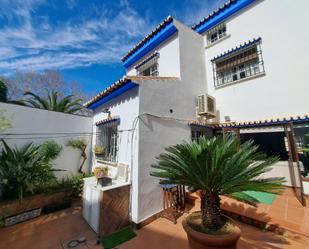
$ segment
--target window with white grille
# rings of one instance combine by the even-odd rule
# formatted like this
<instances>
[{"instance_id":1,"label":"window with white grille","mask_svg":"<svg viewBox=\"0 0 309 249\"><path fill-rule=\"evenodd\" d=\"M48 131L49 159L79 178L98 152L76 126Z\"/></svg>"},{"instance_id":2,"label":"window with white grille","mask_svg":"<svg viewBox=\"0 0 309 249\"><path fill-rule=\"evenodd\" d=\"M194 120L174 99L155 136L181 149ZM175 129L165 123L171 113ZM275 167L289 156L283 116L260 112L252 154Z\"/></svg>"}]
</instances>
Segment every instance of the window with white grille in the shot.
<instances>
[{"instance_id":1,"label":"window with white grille","mask_svg":"<svg viewBox=\"0 0 309 249\"><path fill-rule=\"evenodd\" d=\"M136 71L137 71L137 75L144 76L158 76L159 74L159 69L158 71L159 66L158 64L159 54L160 53L156 52L155 53L151 55L135 67Z\"/></svg>"},{"instance_id":2,"label":"window with white grille","mask_svg":"<svg viewBox=\"0 0 309 249\"><path fill-rule=\"evenodd\" d=\"M212 137L212 130L208 128L198 127L191 127L191 140L193 141L197 141L200 139L198 138L204 137L208 138Z\"/></svg>"},{"instance_id":3,"label":"window with white grille","mask_svg":"<svg viewBox=\"0 0 309 249\"><path fill-rule=\"evenodd\" d=\"M227 35L226 30L226 24L224 23L222 23L207 31L206 36L207 41L207 45L209 45L221 39Z\"/></svg>"},{"instance_id":4,"label":"window with white grille","mask_svg":"<svg viewBox=\"0 0 309 249\"><path fill-rule=\"evenodd\" d=\"M105 149L105 153L101 157L101 159L108 161L116 162L117 161L118 147L118 122L112 122L110 123L101 125L97 127L97 134L96 145L101 146Z\"/></svg>"},{"instance_id":5,"label":"window with white grille","mask_svg":"<svg viewBox=\"0 0 309 249\"><path fill-rule=\"evenodd\" d=\"M253 44L253 45L237 51L226 57L213 61L214 77L214 83L215 87L219 87L225 85L236 82L243 79L249 78L256 75L262 74L265 72L264 67L262 56L262 52L259 44Z\"/></svg>"},{"instance_id":6,"label":"window with white grille","mask_svg":"<svg viewBox=\"0 0 309 249\"><path fill-rule=\"evenodd\" d=\"M158 76L158 63L156 63L152 65L142 71L137 71L139 72L138 75L145 76Z\"/></svg>"}]
</instances>

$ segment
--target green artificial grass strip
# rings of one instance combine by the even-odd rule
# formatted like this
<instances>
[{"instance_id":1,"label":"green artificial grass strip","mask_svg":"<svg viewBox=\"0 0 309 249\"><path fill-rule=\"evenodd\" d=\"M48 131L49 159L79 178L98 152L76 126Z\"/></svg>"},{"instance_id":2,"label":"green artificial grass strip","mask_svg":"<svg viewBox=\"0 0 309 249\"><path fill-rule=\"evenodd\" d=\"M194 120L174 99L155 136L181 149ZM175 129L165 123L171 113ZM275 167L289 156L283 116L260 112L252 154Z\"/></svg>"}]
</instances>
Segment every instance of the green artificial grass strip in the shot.
<instances>
[{"instance_id":1,"label":"green artificial grass strip","mask_svg":"<svg viewBox=\"0 0 309 249\"><path fill-rule=\"evenodd\" d=\"M110 249L114 248L119 245L135 237L136 235L134 231L130 228L126 228L126 229L120 231L107 236L102 237L101 240L102 243L105 249Z\"/></svg>"},{"instance_id":2,"label":"green artificial grass strip","mask_svg":"<svg viewBox=\"0 0 309 249\"><path fill-rule=\"evenodd\" d=\"M276 195L275 194L262 192L256 191L242 191L246 194L256 199L261 203L268 204L272 204L276 197Z\"/></svg>"}]
</instances>

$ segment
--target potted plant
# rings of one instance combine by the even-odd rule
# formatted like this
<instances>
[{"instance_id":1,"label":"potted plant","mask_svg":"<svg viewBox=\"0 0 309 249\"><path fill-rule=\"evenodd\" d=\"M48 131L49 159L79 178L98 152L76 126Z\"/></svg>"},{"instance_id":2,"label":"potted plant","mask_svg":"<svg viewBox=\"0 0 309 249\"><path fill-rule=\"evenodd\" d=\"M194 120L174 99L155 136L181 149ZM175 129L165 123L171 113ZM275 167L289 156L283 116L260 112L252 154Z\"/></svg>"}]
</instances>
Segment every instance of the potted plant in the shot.
<instances>
[{"instance_id":1,"label":"potted plant","mask_svg":"<svg viewBox=\"0 0 309 249\"><path fill-rule=\"evenodd\" d=\"M97 166L96 168L95 166L94 172L93 170L95 176L97 179L108 176L108 168L107 166L103 167L101 167Z\"/></svg>"},{"instance_id":2,"label":"potted plant","mask_svg":"<svg viewBox=\"0 0 309 249\"><path fill-rule=\"evenodd\" d=\"M166 148L166 152L157 157L158 163L152 166L155 170L151 175L163 179L164 183L187 185L190 191L199 191L201 198L201 211L190 214L183 221L183 226L187 234L190 249L219 248L236 248L238 239L240 238L241 232L232 220L222 214L220 208L220 196L224 195L246 202L253 203L259 201L243 192L249 190L273 193L278 194L282 189L283 178L260 178L260 175L270 170L271 167L278 159L274 157L268 157L263 153L259 152L257 146L253 146L252 141L249 141L242 144L234 137L230 136L209 138L201 138L197 141L191 142L186 142Z\"/></svg>"},{"instance_id":3,"label":"potted plant","mask_svg":"<svg viewBox=\"0 0 309 249\"><path fill-rule=\"evenodd\" d=\"M102 146L96 145L94 148L94 152L96 157L104 157L105 155L105 148Z\"/></svg>"}]
</instances>

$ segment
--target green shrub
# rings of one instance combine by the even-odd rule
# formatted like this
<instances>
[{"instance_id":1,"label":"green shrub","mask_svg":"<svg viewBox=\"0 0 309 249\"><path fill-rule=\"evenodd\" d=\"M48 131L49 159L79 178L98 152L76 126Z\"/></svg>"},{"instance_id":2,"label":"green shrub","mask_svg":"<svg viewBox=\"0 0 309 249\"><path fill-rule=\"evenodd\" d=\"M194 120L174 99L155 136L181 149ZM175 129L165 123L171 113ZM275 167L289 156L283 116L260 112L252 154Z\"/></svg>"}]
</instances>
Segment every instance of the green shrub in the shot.
<instances>
[{"instance_id":1,"label":"green shrub","mask_svg":"<svg viewBox=\"0 0 309 249\"><path fill-rule=\"evenodd\" d=\"M43 155L44 155L47 160L52 160L56 159L59 155L62 149L62 146L61 146L54 141L52 140L47 140L49 141L45 141L40 147L40 150Z\"/></svg>"},{"instance_id":2,"label":"green shrub","mask_svg":"<svg viewBox=\"0 0 309 249\"><path fill-rule=\"evenodd\" d=\"M0 157L0 184L3 194L3 199L12 198L17 198L21 200L25 194L34 193L37 187L57 181L54 173L55 169L52 168L51 160L55 159L59 155L61 148L53 142L50 141L38 146L31 143L25 145L20 148L16 147L12 148L2 139L3 147Z\"/></svg>"}]
</instances>

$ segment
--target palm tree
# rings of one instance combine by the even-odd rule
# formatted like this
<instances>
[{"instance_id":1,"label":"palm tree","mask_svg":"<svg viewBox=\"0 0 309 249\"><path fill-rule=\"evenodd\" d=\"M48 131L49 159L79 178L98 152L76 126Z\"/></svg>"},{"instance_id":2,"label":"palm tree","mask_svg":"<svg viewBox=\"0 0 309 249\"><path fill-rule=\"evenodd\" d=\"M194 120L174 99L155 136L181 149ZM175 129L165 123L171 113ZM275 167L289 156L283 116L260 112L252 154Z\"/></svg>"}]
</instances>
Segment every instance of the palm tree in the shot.
<instances>
[{"instance_id":1,"label":"palm tree","mask_svg":"<svg viewBox=\"0 0 309 249\"><path fill-rule=\"evenodd\" d=\"M166 152L157 157L158 163L151 166L156 170L150 175L163 179L163 183L179 184L188 186L191 191L195 191L200 190L201 196L201 207L202 223L205 228L215 231L221 228L225 223L225 218L221 215L220 206L220 195L226 195L245 202L257 202L259 201L243 192L247 190L274 193L278 194L282 189L283 178L271 178L263 179L259 177L262 173L269 171L271 167L278 159L274 157L268 157L263 153L259 152L257 146L253 146L252 141L249 141L242 144L234 137L230 136L222 136L209 139L201 138L197 141L191 142L186 142L166 148Z\"/></svg>"},{"instance_id":2,"label":"palm tree","mask_svg":"<svg viewBox=\"0 0 309 249\"><path fill-rule=\"evenodd\" d=\"M14 103L23 105L36 108L48 110L73 114L83 109L83 107L81 103L83 99L78 99L74 100L74 95L69 95L64 97L60 99L59 97L59 93L55 91L51 91L53 92L47 94L49 95L45 98L39 96L32 92L26 92L25 91L24 96L31 96L28 99L19 101L14 101Z\"/></svg>"}]
</instances>

